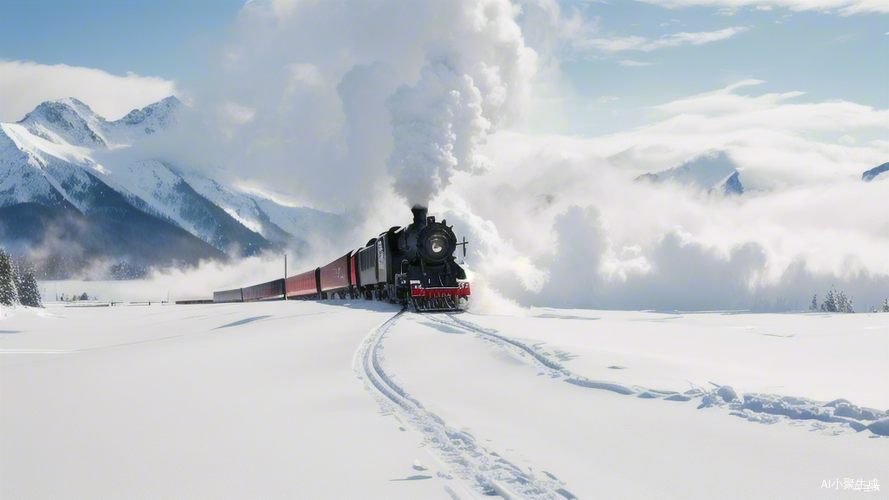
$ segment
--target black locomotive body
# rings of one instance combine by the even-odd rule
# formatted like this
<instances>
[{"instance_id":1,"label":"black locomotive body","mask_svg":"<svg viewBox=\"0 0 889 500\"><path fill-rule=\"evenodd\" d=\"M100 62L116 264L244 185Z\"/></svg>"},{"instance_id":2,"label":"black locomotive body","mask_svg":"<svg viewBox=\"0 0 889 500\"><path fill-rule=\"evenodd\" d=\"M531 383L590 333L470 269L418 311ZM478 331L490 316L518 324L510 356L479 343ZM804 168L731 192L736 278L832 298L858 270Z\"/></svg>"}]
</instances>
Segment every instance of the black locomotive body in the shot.
<instances>
[{"instance_id":1,"label":"black locomotive body","mask_svg":"<svg viewBox=\"0 0 889 500\"><path fill-rule=\"evenodd\" d=\"M350 252L326 265L285 279L244 288L214 293L214 302L233 302L252 300L267 300L279 298L298 299L347 299L362 298L410 305L418 312L459 310L462 301L468 299L471 289L465 271L456 262L455 253L458 246L464 246L464 255L466 242L459 243L451 227L447 227L446 220L437 223L434 216L428 216L426 207L415 206L412 210L413 222L405 227L394 227L367 242L365 246ZM266 287L271 291L265 296Z\"/></svg>"},{"instance_id":2,"label":"black locomotive body","mask_svg":"<svg viewBox=\"0 0 889 500\"><path fill-rule=\"evenodd\" d=\"M411 305L417 311L446 311L459 310L460 302L470 296L470 286L466 279L466 273L457 263L454 255L458 246L466 243L458 243L452 228L447 226L446 221L436 222L435 216L427 216L427 208L417 206L412 208L413 222L406 227L394 227L372 240L363 248L358 250L357 275L358 289L365 297Z\"/></svg>"}]
</instances>

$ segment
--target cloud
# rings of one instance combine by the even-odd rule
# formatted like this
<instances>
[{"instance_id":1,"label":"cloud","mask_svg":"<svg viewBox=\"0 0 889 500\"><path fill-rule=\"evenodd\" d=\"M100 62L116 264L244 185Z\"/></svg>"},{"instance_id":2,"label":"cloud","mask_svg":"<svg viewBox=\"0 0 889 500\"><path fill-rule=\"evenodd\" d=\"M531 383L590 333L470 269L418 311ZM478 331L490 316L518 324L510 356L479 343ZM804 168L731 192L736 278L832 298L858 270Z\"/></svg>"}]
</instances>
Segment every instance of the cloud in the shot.
<instances>
[{"instance_id":1,"label":"cloud","mask_svg":"<svg viewBox=\"0 0 889 500\"><path fill-rule=\"evenodd\" d=\"M647 62L643 62L631 60L620 60L616 62L618 65L628 67L641 67L653 65L655 63Z\"/></svg>"},{"instance_id":2,"label":"cloud","mask_svg":"<svg viewBox=\"0 0 889 500\"><path fill-rule=\"evenodd\" d=\"M697 6L720 7L720 13L724 12L731 16L737 8L755 5L758 10L768 10L773 6L787 8L794 11L808 11L835 12L840 15L847 16L858 14L877 13L889 13L889 3L881 0L750 0L636 0L643 2L662 6L668 8L680 8Z\"/></svg>"},{"instance_id":3,"label":"cloud","mask_svg":"<svg viewBox=\"0 0 889 500\"><path fill-rule=\"evenodd\" d=\"M319 208L366 218L366 207L397 194L411 203L423 203L446 187L454 171L483 172L488 164L477 149L492 134L522 116L530 95L530 81L537 69L536 52L525 45L522 31L516 20L520 10L507 0L469 0L449 2L356 2L347 9L333 9L318 2L251 2L243 7L234 23L232 37L222 45L218 76L195 89L194 118L173 137L162 137L170 146L154 145L173 164L191 165L195 156L184 146L190 143L207 148L198 168L222 180L260 189L271 186Z\"/></svg>"},{"instance_id":4,"label":"cloud","mask_svg":"<svg viewBox=\"0 0 889 500\"><path fill-rule=\"evenodd\" d=\"M234 102L228 101L221 105L219 112L219 116L222 121L235 125L240 125L250 123L255 118L255 110L245 106L240 105Z\"/></svg>"},{"instance_id":5,"label":"cloud","mask_svg":"<svg viewBox=\"0 0 889 500\"><path fill-rule=\"evenodd\" d=\"M684 32L666 35L656 39L650 39L638 36L602 38L595 38L583 41L582 47L599 49L605 52L617 52L630 50L643 51L651 51L669 47L684 45L699 45L729 39L750 29L738 26L710 32Z\"/></svg>"},{"instance_id":6,"label":"cloud","mask_svg":"<svg viewBox=\"0 0 889 500\"><path fill-rule=\"evenodd\" d=\"M391 117L395 145L389 160L389 172L395 179L394 190L411 205L418 204L426 206L431 198L447 187L455 171L482 173L488 169L488 161L477 151L489 134L520 115L529 92L529 81L536 71L536 53L525 46L521 30L514 20L515 12L508 0L471 2L462 9L464 18L453 33L432 42L432 48L427 56L429 64L422 69L419 80L414 86L402 86L385 102Z\"/></svg>"},{"instance_id":7,"label":"cloud","mask_svg":"<svg viewBox=\"0 0 889 500\"><path fill-rule=\"evenodd\" d=\"M125 76L114 75L97 69L69 66L64 64L46 65L29 62L0 60L0 86L5 97L0 102L0 122L14 122L20 120L43 101L75 97L89 105L95 112L109 120L119 119L133 109L138 109L172 95L182 97L174 81L158 77L143 77L130 72Z\"/></svg>"},{"instance_id":8,"label":"cloud","mask_svg":"<svg viewBox=\"0 0 889 500\"><path fill-rule=\"evenodd\" d=\"M494 168L483 177L455 176L453 186L432 203L432 212L448 213L448 220L472 241L468 262L489 288L518 303L570 307L786 310L806 304L814 292L822 296L833 283L855 296L857 303L881 301L889 285L889 215L884 208L884 189L860 181L861 172L885 161L889 143L836 141L833 132L884 135L889 125L889 111L843 101L802 102L804 91L750 94L762 81L746 80L725 88L668 102L654 108L650 124L635 130L593 138L504 132L492 137L482 149ZM670 168L711 147L726 150L748 192L741 196L726 197L675 184L652 185L632 181L638 174Z\"/></svg>"},{"instance_id":9,"label":"cloud","mask_svg":"<svg viewBox=\"0 0 889 500\"><path fill-rule=\"evenodd\" d=\"M319 69L316 65L307 63L295 63L288 66L289 71L288 90L292 92L294 88L299 85L311 86L322 86L324 83L324 79Z\"/></svg>"},{"instance_id":10,"label":"cloud","mask_svg":"<svg viewBox=\"0 0 889 500\"><path fill-rule=\"evenodd\" d=\"M752 10L759 11L770 11L774 8L770 5L758 5Z\"/></svg>"}]
</instances>

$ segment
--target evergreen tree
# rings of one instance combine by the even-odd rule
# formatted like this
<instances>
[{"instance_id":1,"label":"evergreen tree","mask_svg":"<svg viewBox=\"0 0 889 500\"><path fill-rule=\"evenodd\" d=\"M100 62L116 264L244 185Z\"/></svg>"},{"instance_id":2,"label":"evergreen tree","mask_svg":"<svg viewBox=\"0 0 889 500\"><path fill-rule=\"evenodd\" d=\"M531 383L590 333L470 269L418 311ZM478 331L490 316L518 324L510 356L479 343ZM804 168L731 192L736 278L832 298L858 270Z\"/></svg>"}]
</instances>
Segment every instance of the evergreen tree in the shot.
<instances>
[{"instance_id":1,"label":"evergreen tree","mask_svg":"<svg viewBox=\"0 0 889 500\"><path fill-rule=\"evenodd\" d=\"M17 288L19 299L22 305L33 307L42 307L41 297L35 274L34 266L23 259L17 263L15 277L15 283Z\"/></svg>"},{"instance_id":2,"label":"evergreen tree","mask_svg":"<svg viewBox=\"0 0 889 500\"><path fill-rule=\"evenodd\" d=\"M845 313L847 306L847 299L844 292L840 291L836 294L836 312Z\"/></svg>"},{"instance_id":3,"label":"evergreen tree","mask_svg":"<svg viewBox=\"0 0 889 500\"><path fill-rule=\"evenodd\" d=\"M11 306L15 305L19 302L14 273L14 265L11 257L4 249L0 248L0 304Z\"/></svg>"},{"instance_id":4,"label":"evergreen tree","mask_svg":"<svg viewBox=\"0 0 889 500\"><path fill-rule=\"evenodd\" d=\"M812 300L811 304L809 309L812 311L816 311L818 309L817 300L817 294L814 294Z\"/></svg>"},{"instance_id":5,"label":"evergreen tree","mask_svg":"<svg viewBox=\"0 0 889 500\"><path fill-rule=\"evenodd\" d=\"M833 285L828 292L826 296L825 300L821 307L822 311L829 312L838 312L837 305L837 293Z\"/></svg>"},{"instance_id":6,"label":"evergreen tree","mask_svg":"<svg viewBox=\"0 0 889 500\"><path fill-rule=\"evenodd\" d=\"M882 307L882 311L885 312L889 313L889 298L888 298L886 299L885 299Z\"/></svg>"}]
</instances>

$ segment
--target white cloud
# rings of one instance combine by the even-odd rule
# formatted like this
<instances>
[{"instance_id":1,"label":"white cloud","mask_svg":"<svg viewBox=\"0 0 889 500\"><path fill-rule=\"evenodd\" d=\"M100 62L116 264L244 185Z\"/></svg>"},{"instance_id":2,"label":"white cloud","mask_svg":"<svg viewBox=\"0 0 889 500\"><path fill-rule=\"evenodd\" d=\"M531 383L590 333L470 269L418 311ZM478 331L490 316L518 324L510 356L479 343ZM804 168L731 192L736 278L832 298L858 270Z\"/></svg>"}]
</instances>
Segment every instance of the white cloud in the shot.
<instances>
[{"instance_id":1,"label":"white cloud","mask_svg":"<svg viewBox=\"0 0 889 500\"><path fill-rule=\"evenodd\" d=\"M774 8L770 5L758 5L752 10L759 11L770 11Z\"/></svg>"},{"instance_id":2,"label":"white cloud","mask_svg":"<svg viewBox=\"0 0 889 500\"><path fill-rule=\"evenodd\" d=\"M133 109L138 109L172 95L182 97L174 81L158 77L145 77L130 73L125 76L118 76L96 69L63 65L44 65L31 62L11 61L0 61L0 88L4 97L0 100L0 122L14 122L19 120L43 101L75 97L90 106L92 110L109 120L119 119Z\"/></svg>"},{"instance_id":3,"label":"white cloud","mask_svg":"<svg viewBox=\"0 0 889 500\"><path fill-rule=\"evenodd\" d=\"M860 181L861 172L882 163L889 152L889 141L852 142L847 138L837 141L834 134L884 135L889 128L889 111L844 101L799 102L806 94L800 91L745 95L765 82L746 80L722 89L680 99L655 107L650 124L628 132L586 139L568 136L503 133L491 138L483 151L495 168L484 177L458 176L432 210L450 209L448 217L478 245L468 261L495 289L522 303L566 306L635 308L660 307L697 308L750 307L755 301L781 308L817 291L821 295L832 284L853 291L857 300L874 302L889 284L889 214L885 210L884 189ZM746 193L739 197L722 197L676 185L651 185L632 181L640 173L663 170L711 148L723 149L740 170Z\"/></svg>"},{"instance_id":4,"label":"white cloud","mask_svg":"<svg viewBox=\"0 0 889 500\"><path fill-rule=\"evenodd\" d=\"M288 66L290 74L288 84L288 90L298 86L322 86L324 83L324 79L317 65L306 63L295 63Z\"/></svg>"},{"instance_id":5,"label":"white cloud","mask_svg":"<svg viewBox=\"0 0 889 500\"><path fill-rule=\"evenodd\" d=\"M847 146L851 146L856 145L857 141L853 136L846 134L842 135L838 140L839 143Z\"/></svg>"},{"instance_id":6,"label":"white cloud","mask_svg":"<svg viewBox=\"0 0 889 500\"><path fill-rule=\"evenodd\" d=\"M599 49L606 52L615 52L631 50L644 51L651 51L663 48L684 45L700 45L731 38L748 30L748 27L732 27L710 32L684 32L662 36L656 40L638 36L586 39L581 45L585 47Z\"/></svg>"},{"instance_id":7,"label":"white cloud","mask_svg":"<svg viewBox=\"0 0 889 500\"><path fill-rule=\"evenodd\" d=\"M647 62L643 62L631 60L620 60L616 62L621 66L632 67L641 67L653 65L655 63Z\"/></svg>"},{"instance_id":8,"label":"white cloud","mask_svg":"<svg viewBox=\"0 0 889 500\"><path fill-rule=\"evenodd\" d=\"M227 101L220 106L219 111L219 115L223 122L232 125L241 125L249 123L253 121L256 115L256 111L254 109L229 101Z\"/></svg>"},{"instance_id":9,"label":"white cloud","mask_svg":"<svg viewBox=\"0 0 889 500\"><path fill-rule=\"evenodd\" d=\"M773 6L786 8L796 11L812 11L835 12L841 15L846 16L857 14L876 13L889 13L889 3L884 0L636 0L642 2L654 4L669 8L678 8L696 6L720 7L720 14L733 15L735 10L741 7L752 6L766 10Z\"/></svg>"}]
</instances>

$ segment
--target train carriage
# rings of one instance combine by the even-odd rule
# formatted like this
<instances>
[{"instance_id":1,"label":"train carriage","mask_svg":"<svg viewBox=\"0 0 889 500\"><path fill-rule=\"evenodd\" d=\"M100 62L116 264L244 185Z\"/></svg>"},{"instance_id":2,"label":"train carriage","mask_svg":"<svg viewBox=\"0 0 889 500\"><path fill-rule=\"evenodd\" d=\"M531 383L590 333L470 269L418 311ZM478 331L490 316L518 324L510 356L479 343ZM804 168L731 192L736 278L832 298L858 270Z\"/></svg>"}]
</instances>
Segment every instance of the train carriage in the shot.
<instances>
[{"instance_id":1,"label":"train carriage","mask_svg":"<svg viewBox=\"0 0 889 500\"><path fill-rule=\"evenodd\" d=\"M213 302L216 303L243 302L242 288L237 288L235 289L214 292L213 297Z\"/></svg>"},{"instance_id":2,"label":"train carriage","mask_svg":"<svg viewBox=\"0 0 889 500\"><path fill-rule=\"evenodd\" d=\"M321 292L319 286L320 281L318 277L321 268L319 268L286 278L285 282L286 298L319 298Z\"/></svg>"},{"instance_id":3,"label":"train carriage","mask_svg":"<svg viewBox=\"0 0 889 500\"><path fill-rule=\"evenodd\" d=\"M242 288L243 302L280 299L284 298L284 289L285 282L284 278L248 287Z\"/></svg>"},{"instance_id":4,"label":"train carriage","mask_svg":"<svg viewBox=\"0 0 889 500\"><path fill-rule=\"evenodd\" d=\"M326 298L345 298L349 292L351 284L350 275L350 254L347 254L320 268L320 285L319 290L323 293Z\"/></svg>"}]
</instances>

